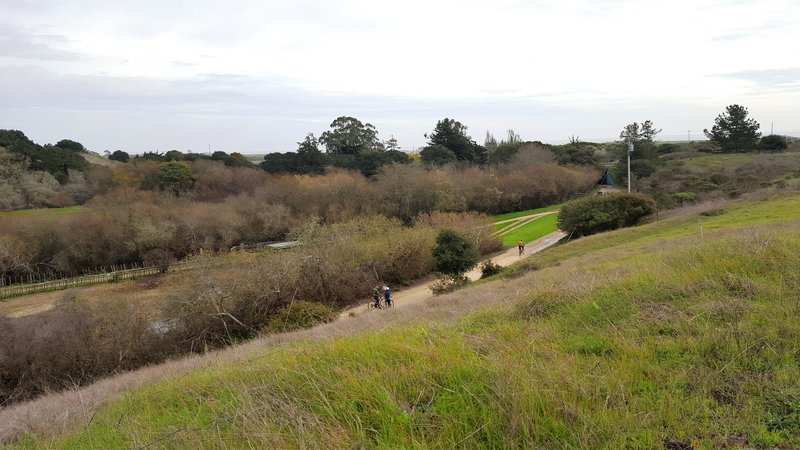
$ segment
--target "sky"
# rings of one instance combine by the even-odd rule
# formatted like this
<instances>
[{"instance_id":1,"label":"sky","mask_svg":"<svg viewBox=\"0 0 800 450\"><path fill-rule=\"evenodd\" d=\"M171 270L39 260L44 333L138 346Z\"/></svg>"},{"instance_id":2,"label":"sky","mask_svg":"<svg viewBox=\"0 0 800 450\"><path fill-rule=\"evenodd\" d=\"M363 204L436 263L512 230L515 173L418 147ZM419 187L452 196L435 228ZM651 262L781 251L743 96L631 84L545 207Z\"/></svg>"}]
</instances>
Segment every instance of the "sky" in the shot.
<instances>
[{"instance_id":1,"label":"sky","mask_svg":"<svg viewBox=\"0 0 800 450\"><path fill-rule=\"evenodd\" d=\"M405 151L420 150L438 120L447 117L461 121L479 144L489 132L499 139L511 128L525 140L561 143L574 136L583 141L613 141L628 122L653 120L662 140L699 139L728 104L745 105L766 134L770 132L800 136L800 8L798 0L452 0L338 0L175 1L171 0L0 0L0 129L19 129L40 145L70 138L97 152L120 149L130 152L178 150L254 153L294 151L307 133L322 134L337 116L351 116L375 126L384 141L393 135Z\"/></svg>"}]
</instances>

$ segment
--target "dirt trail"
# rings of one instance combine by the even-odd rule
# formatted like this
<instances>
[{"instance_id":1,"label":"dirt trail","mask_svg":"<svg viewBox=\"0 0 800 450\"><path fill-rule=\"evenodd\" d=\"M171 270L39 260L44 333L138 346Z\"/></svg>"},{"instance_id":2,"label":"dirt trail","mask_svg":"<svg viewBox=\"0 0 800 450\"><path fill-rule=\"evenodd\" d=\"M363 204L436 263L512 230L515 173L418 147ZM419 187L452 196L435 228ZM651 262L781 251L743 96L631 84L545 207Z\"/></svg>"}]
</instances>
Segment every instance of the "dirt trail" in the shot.
<instances>
[{"instance_id":1,"label":"dirt trail","mask_svg":"<svg viewBox=\"0 0 800 450\"><path fill-rule=\"evenodd\" d=\"M504 267L554 245L567 234L559 230L526 245L525 254L519 256L517 247L511 248L496 256L491 259L494 263ZM434 297L429 287L434 283L434 278L430 276L419 280L410 286L397 291L393 289L392 296L396 309L420 303ZM361 305L347 309L340 314L340 318L344 318L369 311L369 298L365 298ZM466 274L471 281L479 279L481 275L480 269L476 268Z\"/></svg>"}]
</instances>

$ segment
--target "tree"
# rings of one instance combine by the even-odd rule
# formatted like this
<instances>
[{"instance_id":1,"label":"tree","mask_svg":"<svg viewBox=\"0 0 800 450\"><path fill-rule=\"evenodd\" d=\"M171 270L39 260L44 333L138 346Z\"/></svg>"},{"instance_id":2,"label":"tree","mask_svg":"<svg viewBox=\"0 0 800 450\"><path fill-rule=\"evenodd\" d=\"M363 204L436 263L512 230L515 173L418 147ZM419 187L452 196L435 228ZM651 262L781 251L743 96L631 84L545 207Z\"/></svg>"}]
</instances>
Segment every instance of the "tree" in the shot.
<instances>
[{"instance_id":1,"label":"tree","mask_svg":"<svg viewBox=\"0 0 800 450\"><path fill-rule=\"evenodd\" d=\"M445 118L437 122L436 126L433 132L426 136L429 140L429 146L440 145L450 150L458 160L477 162L481 163L485 161L486 148L478 146L466 132L468 128L456 120Z\"/></svg>"},{"instance_id":2,"label":"tree","mask_svg":"<svg viewBox=\"0 0 800 450\"><path fill-rule=\"evenodd\" d=\"M185 158L183 158L183 154L181 151L177 150L170 150L165 153L164 158L168 161L181 161ZM224 156L224 152L216 152L213 154L222 153ZM212 154L212 159L214 159L213 156Z\"/></svg>"},{"instance_id":3,"label":"tree","mask_svg":"<svg viewBox=\"0 0 800 450\"><path fill-rule=\"evenodd\" d=\"M168 192L174 195L179 196L193 188L196 178L193 174L189 165L185 162L171 161L162 164L160 169L159 178L159 187L163 190Z\"/></svg>"},{"instance_id":4,"label":"tree","mask_svg":"<svg viewBox=\"0 0 800 450\"><path fill-rule=\"evenodd\" d=\"M658 157L654 140L656 135L661 132L661 129L655 129L651 120L647 120L642 123L634 122L625 126L620 134L621 143L615 147L615 152L617 157L617 161L616 171L619 177L620 181L627 181L627 161L628 143L634 144L634 151L630 155L631 165L630 169L632 174L639 178L646 177L654 171L657 163Z\"/></svg>"},{"instance_id":5,"label":"tree","mask_svg":"<svg viewBox=\"0 0 800 450\"><path fill-rule=\"evenodd\" d=\"M303 141L297 143L298 147L297 152L275 153L265 154L264 161L259 164L266 171L272 173L317 174L323 173L327 165L331 163L331 158L320 151L318 146L319 142L312 133L308 133ZM338 155L341 157L355 157L352 155Z\"/></svg>"},{"instance_id":6,"label":"tree","mask_svg":"<svg viewBox=\"0 0 800 450\"><path fill-rule=\"evenodd\" d=\"M748 114L748 108L735 104L726 107L725 113L718 115L711 130L704 129L704 134L713 142L719 145L722 151L727 153L732 152L744 152L754 150L762 133L757 132L760 127L759 123L755 120L751 118L747 118Z\"/></svg>"},{"instance_id":7,"label":"tree","mask_svg":"<svg viewBox=\"0 0 800 450\"><path fill-rule=\"evenodd\" d=\"M620 134L620 138L626 143L631 142L636 146L645 143L653 143L655 136L663 130L660 129L656 130L650 120L647 120L641 124L634 122L625 126L623 130Z\"/></svg>"},{"instance_id":8,"label":"tree","mask_svg":"<svg viewBox=\"0 0 800 450\"><path fill-rule=\"evenodd\" d=\"M457 160L455 153L446 147L440 144L428 145L420 151L420 155L423 162L428 165L443 165Z\"/></svg>"},{"instance_id":9,"label":"tree","mask_svg":"<svg viewBox=\"0 0 800 450\"><path fill-rule=\"evenodd\" d=\"M316 138L313 133L308 133L302 142L298 142L298 148L297 152L300 160L304 167L304 173L322 173L325 167L329 162L325 155L321 151L319 148L319 142Z\"/></svg>"},{"instance_id":10,"label":"tree","mask_svg":"<svg viewBox=\"0 0 800 450\"><path fill-rule=\"evenodd\" d=\"M445 229L440 232L437 237L435 246L432 253L436 263L436 270L444 274L452 276L460 276L468 270L474 267L479 260L480 256L473 242L469 239L451 230Z\"/></svg>"},{"instance_id":11,"label":"tree","mask_svg":"<svg viewBox=\"0 0 800 450\"><path fill-rule=\"evenodd\" d=\"M374 126L368 123L364 124L356 118L344 116L341 116L334 120L330 126L331 130L325 132L320 136L319 142L326 146L327 153L334 155L356 155L371 152L384 151L383 145L377 138L378 133Z\"/></svg>"},{"instance_id":12,"label":"tree","mask_svg":"<svg viewBox=\"0 0 800 450\"><path fill-rule=\"evenodd\" d=\"M498 142L494 136L488 131L487 130L486 135L484 142L484 146L487 150L487 152L491 155L493 151L497 148L498 144Z\"/></svg>"},{"instance_id":13,"label":"tree","mask_svg":"<svg viewBox=\"0 0 800 450\"><path fill-rule=\"evenodd\" d=\"M125 163L129 161L130 160L130 156L127 152L120 150L115 150L109 157L109 159L119 161Z\"/></svg>"},{"instance_id":14,"label":"tree","mask_svg":"<svg viewBox=\"0 0 800 450\"><path fill-rule=\"evenodd\" d=\"M57 142L55 146L59 148L76 152L86 152L86 149L81 143L67 139L64 139Z\"/></svg>"},{"instance_id":15,"label":"tree","mask_svg":"<svg viewBox=\"0 0 800 450\"><path fill-rule=\"evenodd\" d=\"M401 149L396 139L393 135L391 135L389 140L385 141L383 144L386 151L401 151Z\"/></svg>"},{"instance_id":16,"label":"tree","mask_svg":"<svg viewBox=\"0 0 800 450\"><path fill-rule=\"evenodd\" d=\"M29 164L28 170L47 171L63 185L68 181L68 170L74 170L84 171L89 167L89 162L76 152L48 144L42 147L29 139L19 130L0 130L0 147L4 147L13 153L24 155Z\"/></svg>"}]
</instances>

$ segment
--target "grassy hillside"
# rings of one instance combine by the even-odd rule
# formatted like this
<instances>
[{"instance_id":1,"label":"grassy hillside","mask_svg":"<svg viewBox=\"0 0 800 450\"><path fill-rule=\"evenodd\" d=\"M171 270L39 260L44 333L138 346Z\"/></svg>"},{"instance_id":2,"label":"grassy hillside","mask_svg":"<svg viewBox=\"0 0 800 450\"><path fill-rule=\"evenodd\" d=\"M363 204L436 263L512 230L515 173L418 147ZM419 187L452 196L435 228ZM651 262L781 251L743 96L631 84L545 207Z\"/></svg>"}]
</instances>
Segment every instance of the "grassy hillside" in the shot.
<instances>
[{"instance_id":1,"label":"grassy hillside","mask_svg":"<svg viewBox=\"0 0 800 450\"><path fill-rule=\"evenodd\" d=\"M800 171L796 170L800 162L800 152L785 152L773 154L754 153L732 154L678 153L663 155L658 165L658 169L650 176L636 182L637 189L655 197L662 207L672 207L689 202L717 198L737 198L742 195L769 187L780 190L795 186L800 182Z\"/></svg>"},{"instance_id":2,"label":"grassy hillside","mask_svg":"<svg viewBox=\"0 0 800 450\"><path fill-rule=\"evenodd\" d=\"M573 241L527 260L512 276L439 298L413 320L347 337L301 342L260 352L236 364L221 364L136 390L100 409L83 429L54 440L28 438L19 444L24 448L214 447L333 448L797 448L800 444L800 250L800 196L795 195L733 205L707 216L689 214L639 227ZM438 317L458 317L479 309L457 320L424 317L436 309L450 308Z\"/></svg>"},{"instance_id":3,"label":"grassy hillside","mask_svg":"<svg viewBox=\"0 0 800 450\"><path fill-rule=\"evenodd\" d=\"M112 160L100 155L93 153L86 152L79 154L90 163L106 167L114 167L122 163L118 161Z\"/></svg>"}]
</instances>

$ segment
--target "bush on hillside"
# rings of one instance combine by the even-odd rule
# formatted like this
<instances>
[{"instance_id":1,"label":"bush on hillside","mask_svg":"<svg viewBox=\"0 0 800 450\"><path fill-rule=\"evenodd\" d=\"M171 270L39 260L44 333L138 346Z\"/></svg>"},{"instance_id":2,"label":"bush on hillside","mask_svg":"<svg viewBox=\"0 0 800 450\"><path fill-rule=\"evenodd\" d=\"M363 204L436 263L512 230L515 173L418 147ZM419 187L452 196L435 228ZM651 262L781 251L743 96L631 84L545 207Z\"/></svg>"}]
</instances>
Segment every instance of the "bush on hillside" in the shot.
<instances>
[{"instance_id":1,"label":"bush on hillside","mask_svg":"<svg viewBox=\"0 0 800 450\"><path fill-rule=\"evenodd\" d=\"M787 139L783 136L779 135L769 135L767 136L763 136L760 140L758 147L759 150L765 152L780 152L785 151L788 147L788 143Z\"/></svg>"},{"instance_id":2,"label":"bush on hillside","mask_svg":"<svg viewBox=\"0 0 800 450\"><path fill-rule=\"evenodd\" d=\"M469 279L463 275L454 275L440 274L430 288L432 293L437 296L456 291L457 290L469 284Z\"/></svg>"},{"instance_id":3,"label":"bush on hillside","mask_svg":"<svg viewBox=\"0 0 800 450\"><path fill-rule=\"evenodd\" d=\"M603 232L637 224L643 217L652 214L656 211L656 203L651 197L639 194L617 193L583 198L565 204L560 213L558 221L559 228L577 237Z\"/></svg>"},{"instance_id":4,"label":"bush on hillside","mask_svg":"<svg viewBox=\"0 0 800 450\"><path fill-rule=\"evenodd\" d=\"M433 250L433 256L436 262L436 270L441 273L449 275L460 275L475 266L480 256L477 251L474 244L467 238L451 230L442 230L438 235L436 241L436 245Z\"/></svg>"},{"instance_id":5,"label":"bush on hillside","mask_svg":"<svg viewBox=\"0 0 800 450\"><path fill-rule=\"evenodd\" d=\"M423 225L438 230L449 229L473 240L476 248L481 255L485 255L502 249L502 241L494 232L494 223L491 217L481 213L473 212L433 212L428 214L420 214L415 218L414 223L416 226Z\"/></svg>"},{"instance_id":6,"label":"bush on hillside","mask_svg":"<svg viewBox=\"0 0 800 450\"><path fill-rule=\"evenodd\" d=\"M501 273L503 269L503 267L497 264L490 260L486 260L480 265L482 276L481 274L481 278L487 278L494 275Z\"/></svg>"},{"instance_id":7,"label":"bush on hillside","mask_svg":"<svg viewBox=\"0 0 800 450\"><path fill-rule=\"evenodd\" d=\"M336 319L337 312L331 306L314 302L302 301L297 301L283 307L273 315L262 330L269 333L296 331L297 330L312 327L318 324L331 322Z\"/></svg>"}]
</instances>

